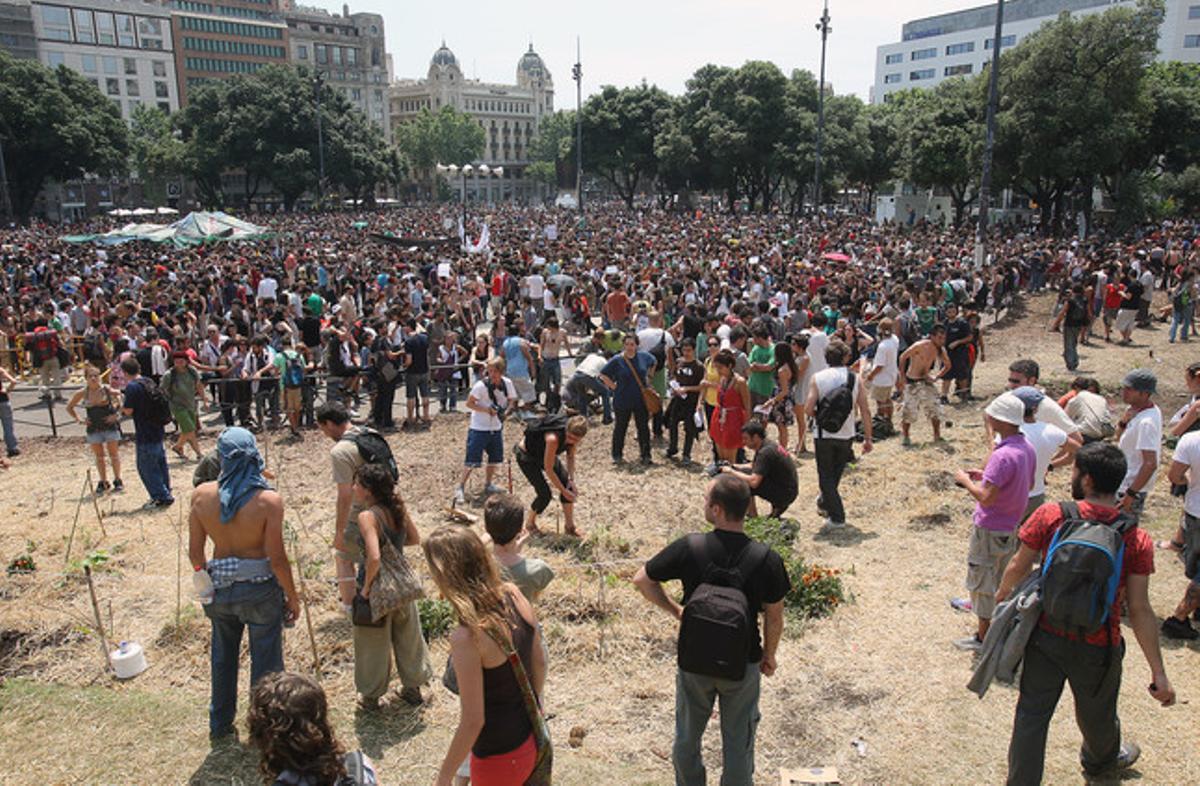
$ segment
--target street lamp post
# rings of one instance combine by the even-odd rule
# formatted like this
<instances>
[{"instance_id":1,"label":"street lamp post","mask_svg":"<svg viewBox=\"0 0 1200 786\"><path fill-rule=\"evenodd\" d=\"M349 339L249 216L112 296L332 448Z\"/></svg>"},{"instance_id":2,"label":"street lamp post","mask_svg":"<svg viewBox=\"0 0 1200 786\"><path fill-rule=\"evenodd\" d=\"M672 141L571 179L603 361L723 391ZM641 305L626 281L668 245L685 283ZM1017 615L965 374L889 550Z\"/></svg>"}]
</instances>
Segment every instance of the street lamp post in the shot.
<instances>
[{"instance_id":1,"label":"street lamp post","mask_svg":"<svg viewBox=\"0 0 1200 786\"><path fill-rule=\"evenodd\" d=\"M828 35L831 31L828 4L828 0L825 0L823 13L816 27L821 35L821 48L820 73L818 87L818 124L815 154L814 192L814 209L819 211L821 203L821 176L823 145L824 121L824 93L826 58L826 47Z\"/></svg>"},{"instance_id":2,"label":"street lamp post","mask_svg":"<svg viewBox=\"0 0 1200 786\"><path fill-rule=\"evenodd\" d=\"M3 140L0 136L0 207L6 220L11 221L13 214L7 177L6 165L4 159Z\"/></svg>"},{"instance_id":3,"label":"street lamp post","mask_svg":"<svg viewBox=\"0 0 1200 786\"><path fill-rule=\"evenodd\" d=\"M989 92L986 116L986 135L983 155L979 201L979 214L975 254L976 267L982 267L986 259L986 236L988 228L991 190L996 117L998 106L998 85L1002 39L1004 0L997 0L996 16L989 81Z\"/></svg>"},{"instance_id":4,"label":"street lamp post","mask_svg":"<svg viewBox=\"0 0 1200 786\"><path fill-rule=\"evenodd\" d=\"M461 175L461 222L463 234L463 242L465 247L467 216L467 177L473 174L479 175L486 179L490 177L502 178L504 174L504 167L490 167L485 164L474 166L470 164L459 165L453 164L446 165L439 163L434 166L438 173L450 176Z\"/></svg>"},{"instance_id":5,"label":"street lamp post","mask_svg":"<svg viewBox=\"0 0 1200 786\"><path fill-rule=\"evenodd\" d=\"M576 157L577 161L576 182L576 196L577 208L582 216L583 208L582 185L582 136L581 132L582 126L581 98L582 72L579 37L577 35L577 60L572 71L572 75L577 87L576 141Z\"/></svg>"},{"instance_id":6,"label":"street lamp post","mask_svg":"<svg viewBox=\"0 0 1200 786\"><path fill-rule=\"evenodd\" d=\"M320 70L316 71L312 80L314 88L316 105L316 124L318 140L318 160L319 168L318 193L318 203L323 202L323 189L325 178L325 171L323 141L323 130L321 106L321 91L323 84L323 74Z\"/></svg>"}]
</instances>

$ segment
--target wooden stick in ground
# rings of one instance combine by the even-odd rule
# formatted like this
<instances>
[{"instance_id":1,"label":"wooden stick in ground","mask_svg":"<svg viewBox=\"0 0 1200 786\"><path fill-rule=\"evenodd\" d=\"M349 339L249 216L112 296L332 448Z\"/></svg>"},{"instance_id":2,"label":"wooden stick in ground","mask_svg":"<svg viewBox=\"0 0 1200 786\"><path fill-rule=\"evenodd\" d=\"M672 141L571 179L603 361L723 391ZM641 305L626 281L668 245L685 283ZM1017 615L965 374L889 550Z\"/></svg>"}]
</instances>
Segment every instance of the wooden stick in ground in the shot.
<instances>
[{"instance_id":1,"label":"wooden stick in ground","mask_svg":"<svg viewBox=\"0 0 1200 786\"><path fill-rule=\"evenodd\" d=\"M179 514L177 528L177 569L175 623L177 633L181 622L181 599L183 536L183 506L181 502L179 505Z\"/></svg>"},{"instance_id":2,"label":"wooden stick in ground","mask_svg":"<svg viewBox=\"0 0 1200 786\"><path fill-rule=\"evenodd\" d=\"M321 673L321 663L308 603L306 584L303 566L299 559L298 544L293 542L293 554L297 557L291 561L296 565L300 589L300 600L303 611L314 660L314 672L317 680L320 681Z\"/></svg>"},{"instance_id":3,"label":"wooden stick in ground","mask_svg":"<svg viewBox=\"0 0 1200 786\"><path fill-rule=\"evenodd\" d=\"M72 548L74 535L76 530L84 498L87 493L90 485L90 469L88 475L84 481L84 486L77 504L72 526L69 536L64 558L64 566L68 564L70 555Z\"/></svg>"},{"instance_id":4,"label":"wooden stick in ground","mask_svg":"<svg viewBox=\"0 0 1200 786\"><path fill-rule=\"evenodd\" d=\"M85 565L84 569L96 626L100 639L105 667L105 671L111 670L111 665L108 646L104 628L95 591L93 579L90 565Z\"/></svg>"},{"instance_id":5,"label":"wooden stick in ground","mask_svg":"<svg viewBox=\"0 0 1200 786\"><path fill-rule=\"evenodd\" d=\"M95 511L102 534L104 538L108 537L104 523L103 516L101 512L96 494L91 494ZM91 470L89 469L87 473L87 485L90 490L91 488Z\"/></svg>"}]
</instances>

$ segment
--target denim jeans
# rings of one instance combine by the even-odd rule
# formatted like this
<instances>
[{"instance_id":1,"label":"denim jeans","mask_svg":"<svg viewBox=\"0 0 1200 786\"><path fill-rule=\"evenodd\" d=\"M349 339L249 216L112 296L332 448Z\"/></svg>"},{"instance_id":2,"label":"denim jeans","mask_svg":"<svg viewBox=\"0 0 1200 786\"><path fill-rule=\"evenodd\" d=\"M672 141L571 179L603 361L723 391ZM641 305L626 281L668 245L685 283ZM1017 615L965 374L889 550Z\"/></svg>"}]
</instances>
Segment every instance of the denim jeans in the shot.
<instances>
[{"instance_id":1,"label":"denim jeans","mask_svg":"<svg viewBox=\"0 0 1200 786\"><path fill-rule=\"evenodd\" d=\"M575 373L568 382L566 390L569 398L580 414L589 415L589 401L588 390L594 392L601 398L603 409L603 419L609 422L612 418L612 393L596 378L580 373Z\"/></svg>"},{"instance_id":2,"label":"denim jeans","mask_svg":"<svg viewBox=\"0 0 1200 786\"><path fill-rule=\"evenodd\" d=\"M6 451L10 454L18 449L18 443L15 431L11 402L7 401L0 401L0 427L2 427L4 440Z\"/></svg>"},{"instance_id":3,"label":"denim jeans","mask_svg":"<svg viewBox=\"0 0 1200 786\"><path fill-rule=\"evenodd\" d=\"M677 670L676 689L676 729L672 754L676 786L706 786L706 770L702 757L702 738L713 709L714 701L719 699L719 710L722 744L722 765L721 786L753 786L755 733L760 717L758 706L761 675L757 664L748 664L743 679L735 681L710 677Z\"/></svg>"},{"instance_id":4,"label":"denim jeans","mask_svg":"<svg viewBox=\"0 0 1200 786\"><path fill-rule=\"evenodd\" d=\"M1065 324L1061 327L1063 343L1063 356L1066 367L1069 371L1074 371L1078 366L1079 359L1077 350L1080 332L1080 327L1076 326L1070 326Z\"/></svg>"},{"instance_id":5,"label":"denim jeans","mask_svg":"<svg viewBox=\"0 0 1200 786\"><path fill-rule=\"evenodd\" d=\"M820 505L827 513L832 522L841 524L846 522L843 502L838 489L843 472L852 455L852 439L814 439L814 449L820 493Z\"/></svg>"},{"instance_id":6,"label":"denim jeans","mask_svg":"<svg viewBox=\"0 0 1200 786\"><path fill-rule=\"evenodd\" d=\"M1174 342L1177 336L1177 332L1182 328L1182 332L1180 336L1182 340L1187 341L1189 337L1190 323L1190 319L1186 309L1173 308L1171 321L1169 329L1169 341Z\"/></svg>"},{"instance_id":7,"label":"denim jeans","mask_svg":"<svg viewBox=\"0 0 1200 786\"><path fill-rule=\"evenodd\" d=\"M203 607L212 624L211 649L211 675L210 734L219 734L233 727L236 714L239 658L243 630L248 628L251 665L251 686L264 675L283 670L282 631L284 596L279 584L273 578L266 582L256 584L243 582L216 591L213 602Z\"/></svg>"},{"instance_id":8,"label":"denim jeans","mask_svg":"<svg viewBox=\"0 0 1200 786\"><path fill-rule=\"evenodd\" d=\"M136 447L136 467L141 480L152 500L164 502L173 500L164 445L160 442L147 443L137 442Z\"/></svg>"},{"instance_id":9,"label":"denim jeans","mask_svg":"<svg viewBox=\"0 0 1200 786\"><path fill-rule=\"evenodd\" d=\"M455 379L450 379L437 383L439 406L441 412L456 409L457 405L459 380Z\"/></svg>"},{"instance_id":10,"label":"denim jeans","mask_svg":"<svg viewBox=\"0 0 1200 786\"><path fill-rule=\"evenodd\" d=\"M1019 694L1008 755L1009 767L1007 781L1008 786L1035 786L1042 782L1048 728L1065 684L1069 683L1074 698L1076 719L1083 738L1080 756L1082 767L1089 773L1099 773L1115 764L1120 750L1121 734L1117 705L1122 673L1123 643L1106 652L1106 648L1071 640L1040 630L1035 630L1025 650Z\"/></svg>"}]
</instances>

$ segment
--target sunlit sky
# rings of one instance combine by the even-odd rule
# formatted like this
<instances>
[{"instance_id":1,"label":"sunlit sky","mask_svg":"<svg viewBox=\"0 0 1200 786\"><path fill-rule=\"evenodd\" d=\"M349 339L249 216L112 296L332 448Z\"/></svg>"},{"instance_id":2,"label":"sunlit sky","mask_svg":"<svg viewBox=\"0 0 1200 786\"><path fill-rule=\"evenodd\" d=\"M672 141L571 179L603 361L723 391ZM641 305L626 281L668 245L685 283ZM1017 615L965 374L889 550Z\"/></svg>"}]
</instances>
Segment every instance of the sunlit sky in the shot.
<instances>
[{"instance_id":1,"label":"sunlit sky","mask_svg":"<svg viewBox=\"0 0 1200 786\"><path fill-rule=\"evenodd\" d=\"M517 61L532 43L552 73L560 109L574 105L572 73L577 35L581 40L585 96L608 84L627 86L646 80L672 93L682 93L688 78L706 62L735 66L752 59L772 60L787 73L796 68L819 72L820 40L816 25L822 11L821 0L608 0L586 3L539 0L501 0L497 2L398 2L394 0L363 0L351 3L351 10L383 13L396 78L424 77L431 56L445 38L468 78L507 83L514 81ZM837 93L854 93L866 100L873 81L876 46L899 40L901 24L912 19L985 4L968 0L830 0L831 32L828 46L826 79ZM341 12L341 2L309 0L303 3Z\"/></svg>"}]
</instances>

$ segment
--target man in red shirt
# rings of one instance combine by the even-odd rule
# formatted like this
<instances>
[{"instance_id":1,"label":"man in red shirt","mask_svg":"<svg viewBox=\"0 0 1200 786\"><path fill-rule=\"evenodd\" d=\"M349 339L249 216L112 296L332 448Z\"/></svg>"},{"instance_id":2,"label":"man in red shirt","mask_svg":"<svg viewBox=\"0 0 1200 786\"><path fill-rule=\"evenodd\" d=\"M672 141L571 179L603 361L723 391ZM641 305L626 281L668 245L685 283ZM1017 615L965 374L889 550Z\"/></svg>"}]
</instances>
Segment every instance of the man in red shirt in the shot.
<instances>
[{"instance_id":1,"label":"man in red shirt","mask_svg":"<svg viewBox=\"0 0 1200 786\"><path fill-rule=\"evenodd\" d=\"M1159 644L1157 621L1148 596L1149 575L1153 572L1153 542L1147 533L1135 524L1124 535L1124 553L1117 593L1104 628L1083 637L1054 629L1043 615L1025 650L1019 695L1009 751L1008 786L1041 784L1048 728L1065 683L1069 682L1075 701L1077 722L1083 737L1080 759L1087 779L1110 777L1133 764L1141 753L1136 743L1122 743L1117 707L1124 650L1120 629L1121 603L1126 602L1131 625L1152 674L1150 694L1164 706L1173 704L1176 697L1165 672ZM1126 462L1119 448L1097 441L1078 450L1072 476L1072 497L1077 501L1080 518L1109 524L1120 515L1115 494L1126 473ZM1033 512L1019 530L1020 548L1009 564L996 594L997 603L1005 599L1044 556L1058 528L1064 523L1059 503L1046 503Z\"/></svg>"}]
</instances>

